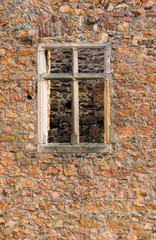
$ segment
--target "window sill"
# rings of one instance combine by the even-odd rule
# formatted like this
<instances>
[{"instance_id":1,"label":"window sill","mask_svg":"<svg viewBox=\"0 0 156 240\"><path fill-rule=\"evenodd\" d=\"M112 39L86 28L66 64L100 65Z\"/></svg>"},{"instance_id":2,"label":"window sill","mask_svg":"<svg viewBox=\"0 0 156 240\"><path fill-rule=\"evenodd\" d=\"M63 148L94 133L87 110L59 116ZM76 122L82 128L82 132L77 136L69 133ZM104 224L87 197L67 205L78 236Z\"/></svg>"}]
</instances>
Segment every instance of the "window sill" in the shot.
<instances>
[{"instance_id":1,"label":"window sill","mask_svg":"<svg viewBox=\"0 0 156 240\"><path fill-rule=\"evenodd\" d=\"M37 152L50 153L111 153L112 148L111 145L112 144L96 143L81 143L73 145L69 143L50 143L46 144L38 144Z\"/></svg>"}]
</instances>

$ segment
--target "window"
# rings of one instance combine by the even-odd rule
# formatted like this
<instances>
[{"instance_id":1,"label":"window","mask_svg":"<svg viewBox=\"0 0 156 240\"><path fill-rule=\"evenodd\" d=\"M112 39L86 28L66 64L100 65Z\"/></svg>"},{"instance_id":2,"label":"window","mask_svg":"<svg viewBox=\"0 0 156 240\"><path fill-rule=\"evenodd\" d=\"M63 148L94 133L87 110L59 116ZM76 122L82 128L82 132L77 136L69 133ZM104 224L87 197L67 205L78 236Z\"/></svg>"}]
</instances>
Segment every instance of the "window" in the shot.
<instances>
[{"instance_id":1,"label":"window","mask_svg":"<svg viewBox=\"0 0 156 240\"><path fill-rule=\"evenodd\" d=\"M110 61L111 48L110 43L102 42L98 42L94 43L54 43L40 44L38 50L38 152L58 152L63 153L67 152L71 153L84 152L110 152L111 148L109 144L110 132L109 134L110 122L110 88L109 86L111 78ZM53 65L54 61L59 56L68 58L63 63L59 60L55 62L55 66ZM65 102L59 107L56 105L62 101ZM63 115L59 114L59 109L62 109ZM57 126L59 118L60 124L61 128ZM91 61L95 52L94 62ZM66 107L66 113L62 106ZM98 52L102 50L102 55ZM86 105L90 109L86 110ZM96 56L100 56L101 57L96 59ZM51 123L51 115L53 119ZM70 58L70 53L72 54Z\"/></svg>"}]
</instances>

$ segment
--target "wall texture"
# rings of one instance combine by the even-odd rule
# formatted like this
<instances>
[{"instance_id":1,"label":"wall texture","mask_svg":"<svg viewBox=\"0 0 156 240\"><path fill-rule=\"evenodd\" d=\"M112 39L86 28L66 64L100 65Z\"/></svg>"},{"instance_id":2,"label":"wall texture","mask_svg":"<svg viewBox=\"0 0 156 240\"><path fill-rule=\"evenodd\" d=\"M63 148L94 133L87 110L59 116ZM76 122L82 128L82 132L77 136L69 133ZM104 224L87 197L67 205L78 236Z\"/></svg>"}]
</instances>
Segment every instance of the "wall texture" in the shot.
<instances>
[{"instance_id":1,"label":"wall texture","mask_svg":"<svg viewBox=\"0 0 156 240\"><path fill-rule=\"evenodd\" d=\"M156 91L155 80L155 49L156 25L154 0L129 0L125 1L109 0L24 0L2 0L0 6L0 36L1 40L0 47L0 121L0 225L0 240L15 239L35 240L39 239L52 240L90 239L95 240L156 240L156 230L154 226L156 220L155 213L156 207L155 192L156 192L154 163L155 155L154 149L156 146L155 133L155 95ZM112 45L111 67L113 72L111 114L111 135L112 153L107 155L93 154L81 155L71 154L57 155L37 153L37 66L37 47L39 43L53 41L79 41L86 41L109 40Z\"/></svg>"}]
</instances>

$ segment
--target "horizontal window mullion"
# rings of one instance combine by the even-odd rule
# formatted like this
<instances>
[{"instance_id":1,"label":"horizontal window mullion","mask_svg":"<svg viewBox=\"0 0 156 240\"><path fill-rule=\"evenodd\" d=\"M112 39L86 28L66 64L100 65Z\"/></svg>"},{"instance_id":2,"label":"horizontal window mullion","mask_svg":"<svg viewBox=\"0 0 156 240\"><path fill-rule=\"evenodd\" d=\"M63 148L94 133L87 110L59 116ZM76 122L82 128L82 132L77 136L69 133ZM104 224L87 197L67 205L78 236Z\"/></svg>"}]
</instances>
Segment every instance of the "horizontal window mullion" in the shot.
<instances>
[{"instance_id":1,"label":"horizontal window mullion","mask_svg":"<svg viewBox=\"0 0 156 240\"><path fill-rule=\"evenodd\" d=\"M75 76L75 79L79 79L83 80L84 79L85 80L94 79L92 80L96 79L100 79L105 77L106 76L102 73L77 73L79 74L75 74L74 78Z\"/></svg>"},{"instance_id":2,"label":"horizontal window mullion","mask_svg":"<svg viewBox=\"0 0 156 240\"><path fill-rule=\"evenodd\" d=\"M72 74L62 73L45 73L47 74L43 74L43 78L46 80L72 80L73 79L73 75Z\"/></svg>"},{"instance_id":3,"label":"horizontal window mullion","mask_svg":"<svg viewBox=\"0 0 156 240\"><path fill-rule=\"evenodd\" d=\"M97 79L106 78L106 74L100 73L79 73L72 75L73 74L61 73L46 73L42 75L45 80L72 80L73 78L79 80L90 80L88 79L92 80Z\"/></svg>"}]
</instances>

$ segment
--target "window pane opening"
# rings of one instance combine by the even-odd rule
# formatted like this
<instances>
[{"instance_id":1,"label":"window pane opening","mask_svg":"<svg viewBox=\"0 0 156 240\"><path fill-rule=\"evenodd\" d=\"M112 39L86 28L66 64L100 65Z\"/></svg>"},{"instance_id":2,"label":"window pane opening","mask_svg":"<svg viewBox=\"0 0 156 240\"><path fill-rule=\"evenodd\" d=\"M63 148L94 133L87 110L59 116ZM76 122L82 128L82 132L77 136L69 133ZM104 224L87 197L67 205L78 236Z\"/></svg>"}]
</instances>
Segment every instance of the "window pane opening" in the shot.
<instances>
[{"instance_id":1,"label":"window pane opening","mask_svg":"<svg viewBox=\"0 0 156 240\"><path fill-rule=\"evenodd\" d=\"M50 128L48 134L48 138L49 142L58 143L70 143L71 141L71 128L72 122L71 124L72 119L71 114L72 110L71 109L71 81L59 80L53 80L52 82L51 80L50 93Z\"/></svg>"},{"instance_id":2,"label":"window pane opening","mask_svg":"<svg viewBox=\"0 0 156 240\"><path fill-rule=\"evenodd\" d=\"M103 78L98 80L80 80L79 83L79 116L80 136L80 143L103 143L104 141L104 82Z\"/></svg>"},{"instance_id":3,"label":"window pane opening","mask_svg":"<svg viewBox=\"0 0 156 240\"><path fill-rule=\"evenodd\" d=\"M72 49L66 49L60 48L62 49L52 49L50 52L50 73L72 73Z\"/></svg>"},{"instance_id":4,"label":"window pane opening","mask_svg":"<svg viewBox=\"0 0 156 240\"><path fill-rule=\"evenodd\" d=\"M103 73L104 71L104 49L90 49L87 48L83 49L79 49L78 52L78 59L79 69L79 73Z\"/></svg>"}]
</instances>

